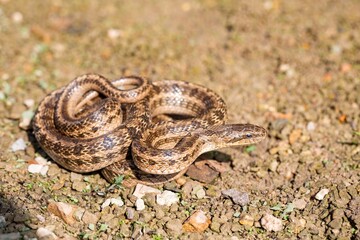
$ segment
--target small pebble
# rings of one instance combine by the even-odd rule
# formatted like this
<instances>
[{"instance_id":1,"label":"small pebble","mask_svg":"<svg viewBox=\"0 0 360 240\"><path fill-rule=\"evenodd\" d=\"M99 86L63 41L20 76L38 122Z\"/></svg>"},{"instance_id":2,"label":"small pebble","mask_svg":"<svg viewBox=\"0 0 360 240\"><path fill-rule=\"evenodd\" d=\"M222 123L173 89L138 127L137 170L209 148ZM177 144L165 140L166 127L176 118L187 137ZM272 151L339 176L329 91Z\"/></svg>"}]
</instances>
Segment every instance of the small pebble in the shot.
<instances>
[{"instance_id":1,"label":"small pebble","mask_svg":"<svg viewBox=\"0 0 360 240\"><path fill-rule=\"evenodd\" d=\"M280 231L283 229L283 225L281 219L279 219L275 217L270 214L265 214L261 219L261 224L264 229L268 231L273 231L275 232Z\"/></svg>"},{"instance_id":2,"label":"small pebble","mask_svg":"<svg viewBox=\"0 0 360 240\"><path fill-rule=\"evenodd\" d=\"M155 188L150 187L142 184L137 184L135 189L133 193L134 196L138 198L142 198L145 194L149 193L153 193L160 194L161 192L161 191Z\"/></svg>"},{"instance_id":3,"label":"small pebble","mask_svg":"<svg viewBox=\"0 0 360 240\"><path fill-rule=\"evenodd\" d=\"M11 150L14 152L22 150L25 150L26 149L26 145L25 141L21 138L17 139L11 146Z\"/></svg>"},{"instance_id":4,"label":"small pebble","mask_svg":"<svg viewBox=\"0 0 360 240\"><path fill-rule=\"evenodd\" d=\"M314 122L310 122L306 125L308 126L306 127L308 131L314 131L316 128L316 124Z\"/></svg>"},{"instance_id":5,"label":"small pebble","mask_svg":"<svg viewBox=\"0 0 360 240\"><path fill-rule=\"evenodd\" d=\"M315 199L320 200L320 201L324 199L325 196L329 193L329 189L324 188L326 189L322 189L315 195Z\"/></svg>"},{"instance_id":6,"label":"small pebble","mask_svg":"<svg viewBox=\"0 0 360 240\"><path fill-rule=\"evenodd\" d=\"M101 209L103 209L111 205L116 205L120 207L124 205L124 204L123 200L119 197L117 198L110 198L105 200L101 206Z\"/></svg>"},{"instance_id":7,"label":"small pebble","mask_svg":"<svg viewBox=\"0 0 360 240\"><path fill-rule=\"evenodd\" d=\"M25 99L24 101L24 105L28 108L30 108L34 107L35 102L34 99Z\"/></svg>"},{"instance_id":8,"label":"small pebble","mask_svg":"<svg viewBox=\"0 0 360 240\"><path fill-rule=\"evenodd\" d=\"M30 164L28 167L28 172L36 174L37 173L42 174L40 175L46 176L47 173L49 169L49 166L46 165L46 166L38 164Z\"/></svg>"},{"instance_id":9,"label":"small pebble","mask_svg":"<svg viewBox=\"0 0 360 240\"><path fill-rule=\"evenodd\" d=\"M93 224L95 225L98 221L99 220L98 216L89 211L85 211L82 216L81 220L86 224L89 225L89 224Z\"/></svg>"},{"instance_id":10,"label":"small pebble","mask_svg":"<svg viewBox=\"0 0 360 240\"><path fill-rule=\"evenodd\" d=\"M22 239L21 236L20 232L12 232L14 233L10 233L0 234L0 239L3 240L1 239L8 240L15 240Z\"/></svg>"},{"instance_id":11,"label":"small pebble","mask_svg":"<svg viewBox=\"0 0 360 240\"><path fill-rule=\"evenodd\" d=\"M6 220L4 216L0 216L0 228L6 226Z\"/></svg>"},{"instance_id":12,"label":"small pebble","mask_svg":"<svg viewBox=\"0 0 360 240\"><path fill-rule=\"evenodd\" d=\"M240 192L235 189L230 189L226 190L223 190L222 193L225 197L227 197L231 198L234 203L240 205L240 206L244 206L248 204L250 200L249 201L249 197L248 193L244 192Z\"/></svg>"},{"instance_id":13,"label":"small pebble","mask_svg":"<svg viewBox=\"0 0 360 240\"><path fill-rule=\"evenodd\" d=\"M59 238L55 235L55 233L46 228L41 227L39 228L38 228L36 232L36 235L39 239L54 240Z\"/></svg>"},{"instance_id":14,"label":"small pebble","mask_svg":"<svg viewBox=\"0 0 360 240\"><path fill-rule=\"evenodd\" d=\"M37 156L35 159L35 161L39 164L44 165L48 165L51 163L45 159L45 158L41 156Z\"/></svg>"},{"instance_id":15,"label":"small pebble","mask_svg":"<svg viewBox=\"0 0 360 240\"><path fill-rule=\"evenodd\" d=\"M168 234L174 235L178 235L182 233L182 224L181 220L177 219L172 219L167 222L165 226L167 230Z\"/></svg>"},{"instance_id":16,"label":"small pebble","mask_svg":"<svg viewBox=\"0 0 360 240\"><path fill-rule=\"evenodd\" d=\"M183 230L187 232L197 232L199 233L205 231L209 226L211 222L211 220L207 217L203 211L199 210L200 211L196 211L184 222L183 226Z\"/></svg>"},{"instance_id":17,"label":"small pebble","mask_svg":"<svg viewBox=\"0 0 360 240\"><path fill-rule=\"evenodd\" d=\"M45 221L45 217L39 214L35 216L37 217L36 218L42 223L46 222ZM0 226L1 228L1 224Z\"/></svg>"},{"instance_id":18,"label":"small pebble","mask_svg":"<svg viewBox=\"0 0 360 240\"><path fill-rule=\"evenodd\" d=\"M173 192L166 190L163 193L159 194L156 197L156 201L158 203L156 204L169 206L174 203L179 202L179 199L177 194Z\"/></svg>"},{"instance_id":19,"label":"small pebble","mask_svg":"<svg viewBox=\"0 0 360 240\"><path fill-rule=\"evenodd\" d=\"M18 24L22 22L23 20L23 14L19 12L14 12L11 16L11 18L13 22Z\"/></svg>"},{"instance_id":20,"label":"small pebble","mask_svg":"<svg viewBox=\"0 0 360 240\"><path fill-rule=\"evenodd\" d=\"M113 29L109 29L107 33L109 38L114 39L116 39L120 37L123 33L122 31L118 29L115 29L111 28Z\"/></svg>"},{"instance_id":21,"label":"small pebble","mask_svg":"<svg viewBox=\"0 0 360 240\"><path fill-rule=\"evenodd\" d=\"M75 218L74 220L73 213L76 211L77 207L78 206L76 206L61 202L50 202L48 206L47 210L53 214L61 218L65 223L70 224L74 224L75 222Z\"/></svg>"},{"instance_id":22,"label":"small pebble","mask_svg":"<svg viewBox=\"0 0 360 240\"><path fill-rule=\"evenodd\" d=\"M293 202L294 209L295 208L299 209L301 210L305 208L307 203L304 199L295 199Z\"/></svg>"},{"instance_id":23,"label":"small pebble","mask_svg":"<svg viewBox=\"0 0 360 240\"><path fill-rule=\"evenodd\" d=\"M135 212L133 208L128 207L127 209L126 207L126 214L125 212L127 219L132 220L134 218L135 214Z\"/></svg>"},{"instance_id":24,"label":"small pebble","mask_svg":"<svg viewBox=\"0 0 360 240\"><path fill-rule=\"evenodd\" d=\"M137 211L141 211L145 209L145 207L144 200L143 200L140 198L138 198L135 203L136 209Z\"/></svg>"},{"instance_id":25,"label":"small pebble","mask_svg":"<svg viewBox=\"0 0 360 240\"><path fill-rule=\"evenodd\" d=\"M192 194L194 196L195 196L199 199L201 199L205 197L206 196L206 192L205 191L201 185L197 185L193 187L191 195Z\"/></svg>"},{"instance_id":26,"label":"small pebble","mask_svg":"<svg viewBox=\"0 0 360 240\"><path fill-rule=\"evenodd\" d=\"M246 214L242 216L241 215L239 222L242 225L248 226L250 227L254 225L254 218L251 216Z\"/></svg>"}]
</instances>

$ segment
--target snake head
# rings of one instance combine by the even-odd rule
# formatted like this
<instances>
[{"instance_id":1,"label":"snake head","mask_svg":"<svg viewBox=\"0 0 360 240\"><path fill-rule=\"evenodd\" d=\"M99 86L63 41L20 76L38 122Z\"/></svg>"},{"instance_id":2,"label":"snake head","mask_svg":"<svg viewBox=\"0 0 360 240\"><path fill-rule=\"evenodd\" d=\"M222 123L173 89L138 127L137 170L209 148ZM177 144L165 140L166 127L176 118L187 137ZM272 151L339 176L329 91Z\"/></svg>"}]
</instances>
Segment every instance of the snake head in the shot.
<instances>
[{"instance_id":1,"label":"snake head","mask_svg":"<svg viewBox=\"0 0 360 240\"><path fill-rule=\"evenodd\" d=\"M267 131L263 127L251 124L226 124L224 125L214 126L209 129L212 133L212 135L217 135L219 140L226 146L237 145L245 145L254 144L259 142L263 140L267 135Z\"/></svg>"}]
</instances>

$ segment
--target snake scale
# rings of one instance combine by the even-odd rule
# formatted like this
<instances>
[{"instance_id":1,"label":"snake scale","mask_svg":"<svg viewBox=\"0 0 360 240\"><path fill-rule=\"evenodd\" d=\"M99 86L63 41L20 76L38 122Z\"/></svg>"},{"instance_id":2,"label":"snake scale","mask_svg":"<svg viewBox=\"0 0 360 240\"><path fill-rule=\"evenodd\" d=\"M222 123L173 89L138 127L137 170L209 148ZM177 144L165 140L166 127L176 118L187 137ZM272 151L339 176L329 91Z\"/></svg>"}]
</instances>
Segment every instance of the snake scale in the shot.
<instances>
[{"instance_id":1,"label":"snake scale","mask_svg":"<svg viewBox=\"0 0 360 240\"><path fill-rule=\"evenodd\" d=\"M182 81L168 80L151 82L144 78L136 76L125 77L111 81L97 74L86 74L76 78L66 86L51 93L45 97L39 105L33 120L34 135L42 148L54 161L68 170L81 173L91 172L100 170L105 178L111 182L119 175L126 175L125 185L132 185L138 181L149 185L162 183L176 178L185 173L187 169L195 160L202 153L225 147L236 145L245 145L257 143L264 139L267 133L264 128L250 124L226 124L227 113L225 103L222 98L212 91L202 86Z\"/></svg>"}]
</instances>

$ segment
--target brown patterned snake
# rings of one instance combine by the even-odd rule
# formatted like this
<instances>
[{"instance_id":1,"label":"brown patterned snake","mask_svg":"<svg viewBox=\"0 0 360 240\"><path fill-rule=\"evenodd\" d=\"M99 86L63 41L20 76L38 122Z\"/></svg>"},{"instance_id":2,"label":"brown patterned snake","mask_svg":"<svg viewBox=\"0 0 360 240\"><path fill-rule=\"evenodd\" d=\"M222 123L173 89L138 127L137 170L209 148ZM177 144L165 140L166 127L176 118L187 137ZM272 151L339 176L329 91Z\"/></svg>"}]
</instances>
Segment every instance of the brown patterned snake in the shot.
<instances>
[{"instance_id":1,"label":"brown patterned snake","mask_svg":"<svg viewBox=\"0 0 360 240\"><path fill-rule=\"evenodd\" d=\"M66 169L81 173L101 170L107 181L112 181L117 176L122 174L129 176L124 184L130 185L136 182L142 182L148 184L162 183L181 176L200 154L217 149L234 145L245 145L257 143L266 137L266 129L250 124L225 124L226 116L226 107L224 101L216 94L207 88L186 82L166 80L151 83L140 77L125 77L111 82L99 75L93 74L79 76L65 87L51 93L41 102L33 120L34 134L40 145L51 158ZM130 151L133 158L125 158Z\"/></svg>"}]
</instances>

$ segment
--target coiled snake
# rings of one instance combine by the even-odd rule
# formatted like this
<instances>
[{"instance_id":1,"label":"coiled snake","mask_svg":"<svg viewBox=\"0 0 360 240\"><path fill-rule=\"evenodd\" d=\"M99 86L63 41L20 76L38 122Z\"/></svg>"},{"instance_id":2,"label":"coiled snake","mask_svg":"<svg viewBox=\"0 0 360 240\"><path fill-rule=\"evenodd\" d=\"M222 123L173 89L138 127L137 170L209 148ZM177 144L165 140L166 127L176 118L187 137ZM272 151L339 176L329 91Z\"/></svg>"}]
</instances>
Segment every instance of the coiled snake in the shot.
<instances>
[{"instance_id":1,"label":"coiled snake","mask_svg":"<svg viewBox=\"0 0 360 240\"><path fill-rule=\"evenodd\" d=\"M140 181L146 184L156 184L165 182L181 176L200 154L217 149L234 145L244 145L257 143L266 137L266 130L262 127L250 124L225 124L227 114L224 101L212 91L202 86L186 82L169 80L159 81L151 83L146 79L137 76L125 77L111 82L98 74L87 74L78 77L64 87L51 93L42 100L33 119L33 127L35 136L40 145L53 160L65 168L72 171L82 173L100 170L106 179L111 182L117 175L127 175L127 186ZM132 158L127 157L131 151Z\"/></svg>"}]
</instances>

